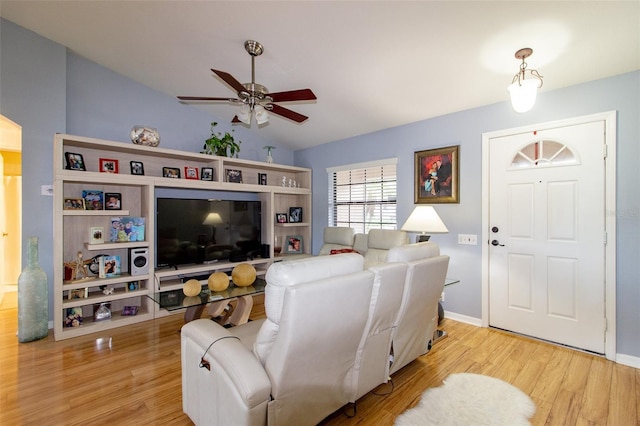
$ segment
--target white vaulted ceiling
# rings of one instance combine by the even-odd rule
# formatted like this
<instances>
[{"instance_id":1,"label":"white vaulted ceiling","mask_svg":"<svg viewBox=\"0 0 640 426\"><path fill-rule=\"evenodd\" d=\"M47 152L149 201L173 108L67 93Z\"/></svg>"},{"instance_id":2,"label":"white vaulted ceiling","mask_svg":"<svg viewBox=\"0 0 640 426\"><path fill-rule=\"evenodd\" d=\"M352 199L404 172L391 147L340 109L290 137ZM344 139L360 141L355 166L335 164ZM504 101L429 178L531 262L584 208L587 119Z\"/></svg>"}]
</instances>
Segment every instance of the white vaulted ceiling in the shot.
<instances>
[{"instance_id":1,"label":"white vaulted ceiling","mask_svg":"<svg viewBox=\"0 0 640 426\"><path fill-rule=\"evenodd\" d=\"M521 47L531 47L535 52L526 62L545 77L542 92L640 69L640 1L593 1L371 1L9 1L0 1L0 16L71 49L75 53L170 96L185 95L236 97L234 92L209 70L213 68L228 72L243 83L251 81L250 58L242 46L247 38L262 42L266 52L256 59L256 81L274 92L311 87L318 99L314 102L281 104L310 118L302 125L274 116L267 125L260 128L253 122L251 130L294 150L413 122L457 111L508 100L507 86L520 66L513 53ZM223 103L200 107L223 119L232 120L237 107Z\"/></svg>"}]
</instances>

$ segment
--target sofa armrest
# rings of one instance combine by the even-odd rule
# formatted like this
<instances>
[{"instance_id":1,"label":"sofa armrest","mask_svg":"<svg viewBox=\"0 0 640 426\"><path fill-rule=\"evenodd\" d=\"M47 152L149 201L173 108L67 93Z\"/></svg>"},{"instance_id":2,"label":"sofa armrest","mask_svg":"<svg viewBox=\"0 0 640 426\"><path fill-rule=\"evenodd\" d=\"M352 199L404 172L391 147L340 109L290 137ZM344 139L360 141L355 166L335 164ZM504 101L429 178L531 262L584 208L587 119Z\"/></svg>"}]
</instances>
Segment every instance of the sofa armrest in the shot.
<instances>
[{"instance_id":1,"label":"sofa armrest","mask_svg":"<svg viewBox=\"0 0 640 426\"><path fill-rule=\"evenodd\" d=\"M244 346L240 340L226 329L213 321L202 319L183 325L181 333L181 345L183 410L196 424L222 425L232 419L238 424L266 424L267 412L267 405L270 399L271 387L270 381L263 367L253 353Z\"/></svg>"}]
</instances>

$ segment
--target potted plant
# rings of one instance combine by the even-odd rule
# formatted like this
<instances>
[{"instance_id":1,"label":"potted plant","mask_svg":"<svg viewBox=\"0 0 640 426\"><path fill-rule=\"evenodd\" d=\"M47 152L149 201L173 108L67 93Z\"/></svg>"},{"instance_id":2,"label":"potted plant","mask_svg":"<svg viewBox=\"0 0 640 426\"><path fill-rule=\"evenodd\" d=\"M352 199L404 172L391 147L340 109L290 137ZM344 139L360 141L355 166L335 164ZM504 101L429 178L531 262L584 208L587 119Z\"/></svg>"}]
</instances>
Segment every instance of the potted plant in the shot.
<instances>
[{"instance_id":1,"label":"potted plant","mask_svg":"<svg viewBox=\"0 0 640 426\"><path fill-rule=\"evenodd\" d=\"M229 132L225 132L224 135L220 132L215 132L214 128L219 123L215 122L211 122L211 137L205 140L202 153L227 157L227 156L231 157L235 156L237 157L240 150L240 145L241 141L236 142L233 135Z\"/></svg>"}]
</instances>

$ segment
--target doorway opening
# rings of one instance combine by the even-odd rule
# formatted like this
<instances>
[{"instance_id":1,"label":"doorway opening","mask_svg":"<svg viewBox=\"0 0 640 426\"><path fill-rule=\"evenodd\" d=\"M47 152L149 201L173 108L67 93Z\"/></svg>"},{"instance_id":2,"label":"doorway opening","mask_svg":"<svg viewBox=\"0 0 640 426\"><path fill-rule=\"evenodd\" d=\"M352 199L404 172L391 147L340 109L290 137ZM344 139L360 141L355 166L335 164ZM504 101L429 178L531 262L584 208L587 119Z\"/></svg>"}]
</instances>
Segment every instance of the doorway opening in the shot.
<instances>
[{"instance_id":1,"label":"doorway opening","mask_svg":"<svg viewBox=\"0 0 640 426\"><path fill-rule=\"evenodd\" d=\"M22 127L0 114L0 176L2 180L0 184L0 296L0 309L8 309L17 307L17 281L21 270L22 256L22 169Z\"/></svg>"}]
</instances>

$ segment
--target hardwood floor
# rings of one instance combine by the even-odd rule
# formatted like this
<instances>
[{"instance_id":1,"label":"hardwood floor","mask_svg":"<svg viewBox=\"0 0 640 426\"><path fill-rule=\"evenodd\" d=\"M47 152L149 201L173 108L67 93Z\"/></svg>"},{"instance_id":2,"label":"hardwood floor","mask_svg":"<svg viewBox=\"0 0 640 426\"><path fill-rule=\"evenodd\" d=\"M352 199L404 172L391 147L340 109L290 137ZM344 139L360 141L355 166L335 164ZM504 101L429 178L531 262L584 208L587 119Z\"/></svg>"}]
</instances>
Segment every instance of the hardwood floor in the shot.
<instances>
[{"instance_id":1,"label":"hardwood floor","mask_svg":"<svg viewBox=\"0 0 640 426\"><path fill-rule=\"evenodd\" d=\"M17 344L17 313L15 309L0 311L0 425L40 424L55 425L119 424L134 425L191 425L181 406L180 329L183 318L179 315L134 325L129 327L58 342L51 336L40 341ZM419 401L421 394L429 387L439 386L447 375L458 372L472 372L496 377L511 383L530 395L538 408L532 422L536 425L640 425L640 370L616 364L598 357L491 329L484 329L445 319L443 326L450 334L429 353L393 375L394 390L386 396L369 394L359 400L355 417L349 418L337 412L323 421L324 425L392 425L396 416ZM259 304L252 315L259 318L263 313ZM390 391L386 384L375 391L381 394Z\"/></svg>"}]
</instances>

